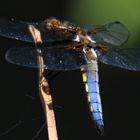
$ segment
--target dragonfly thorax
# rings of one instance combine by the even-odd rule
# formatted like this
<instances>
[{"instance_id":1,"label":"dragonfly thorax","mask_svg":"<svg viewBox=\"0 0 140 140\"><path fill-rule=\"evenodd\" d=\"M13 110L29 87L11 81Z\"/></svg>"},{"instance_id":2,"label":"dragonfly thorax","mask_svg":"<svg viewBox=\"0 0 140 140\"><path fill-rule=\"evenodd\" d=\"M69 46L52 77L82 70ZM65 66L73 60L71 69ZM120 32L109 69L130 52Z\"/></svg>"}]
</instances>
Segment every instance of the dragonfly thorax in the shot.
<instances>
[{"instance_id":1,"label":"dragonfly thorax","mask_svg":"<svg viewBox=\"0 0 140 140\"><path fill-rule=\"evenodd\" d=\"M88 61L98 60L97 59L97 55L94 49L93 48L89 48L85 47L84 46L83 51L85 54Z\"/></svg>"},{"instance_id":2,"label":"dragonfly thorax","mask_svg":"<svg viewBox=\"0 0 140 140\"><path fill-rule=\"evenodd\" d=\"M95 39L94 41L93 39L94 38L92 38L88 35L87 35L86 31L85 33L82 29L80 29L76 32L76 36L74 40L74 41L79 42L80 42L84 45L86 45L91 46L96 43ZM92 44L92 45L91 45L91 44Z\"/></svg>"}]
</instances>

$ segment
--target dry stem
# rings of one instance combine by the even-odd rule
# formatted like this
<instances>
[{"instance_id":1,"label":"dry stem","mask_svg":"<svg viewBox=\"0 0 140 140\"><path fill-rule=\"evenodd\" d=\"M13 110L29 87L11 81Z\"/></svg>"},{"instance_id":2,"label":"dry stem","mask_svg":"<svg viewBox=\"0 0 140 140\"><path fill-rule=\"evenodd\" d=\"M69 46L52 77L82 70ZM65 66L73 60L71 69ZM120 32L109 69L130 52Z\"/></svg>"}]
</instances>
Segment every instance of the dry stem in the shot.
<instances>
[{"instance_id":1,"label":"dry stem","mask_svg":"<svg viewBox=\"0 0 140 140\"><path fill-rule=\"evenodd\" d=\"M37 56L39 68L39 91L41 100L43 107L44 112L46 117L47 126L48 128L48 132L49 140L58 140L57 131L56 127L55 116L53 108L52 98L49 86L48 80L45 78L44 73L44 62L41 54L41 50L38 47L39 44L42 43L40 32L33 26L31 25L30 24L29 29L34 40L36 46Z\"/></svg>"}]
</instances>

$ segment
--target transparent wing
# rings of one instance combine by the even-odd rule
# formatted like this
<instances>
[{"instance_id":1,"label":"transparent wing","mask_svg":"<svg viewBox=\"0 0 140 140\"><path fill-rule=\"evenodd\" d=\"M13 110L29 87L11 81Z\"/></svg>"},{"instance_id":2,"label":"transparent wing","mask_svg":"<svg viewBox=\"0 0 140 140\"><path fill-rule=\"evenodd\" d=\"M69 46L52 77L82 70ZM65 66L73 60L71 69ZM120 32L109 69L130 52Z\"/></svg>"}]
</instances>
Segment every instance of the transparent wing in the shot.
<instances>
[{"instance_id":1,"label":"transparent wing","mask_svg":"<svg viewBox=\"0 0 140 140\"><path fill-rule=\"evenodd\" d=\"M140 48L124 48L126 49L122 48L109 48L108 52L107 53L103 53L99 51L97 51L97 55L99 60L104 63L107 64L119 67L130 70L139 71L140 69Z\"/></svg>"},{"instance_id":2,"label":"transparent wing","mask_svg":"<svg viewBox=\"0 0 140 140\"><path fill-rule=\"evenodd\" d=\"M34 26L41 32L42 40L45 42L61 41L66 40L71 40L73 37L73 35L71 34L58 32L51 30L52 31L44 29L43 24L43 22L37 23L37 22L35 23L25 22L17 20L12 19L0 18L0 36L4 36L5 37L14 39L28 42L33 42L33 40L28 28L29 25L33 25Z\"/></svg>"},{"instance_id":3,"label":"transparent wing","mask_svg":"<svg viewBox=\"0 0 140 140\"><path fill-rule=\"evenodd\" d=\"M110 44L115 46L119 46L126 42L129 36L129 33L127 29L124 25L117 21L115 22L109 23L102 26L91 26L86 28L87 31L93 40L95 40L97 43L98 44L110 45Z\"/></svg>"},{"instance_id":4,"label":"transparent wing","mask_svg":"<svg viewBox=\"0 0 140 140\"><path fill-rule=\"evenodd\" d=\"M31 23L21 22L23 21L17 21L13 19L10 19L0 18L0 36L2 36L14 39L20 40L22 41L33 42L33 40L30 33L28 29L28 25Z\"/></svg>"},{"instance_id":5,"label":"transparent wing","mask_svg":"<svg viewBox=\"0 0 140 140\"><path fill-rule=\"evenodd\" d=\"M59 48L59 50L55 48L56 49L46 49L45 47L41 49L42 51L42 57L43 55L45 65L44 66L45 69L54 70L70 70L79 69L80 67L80 66L88 64L83 53L78 52L73 50L61 49ZM6 55L6 60L11 63L19 65L28 67L37 68L38 66L37 60L36 51L34 47L25 47L23 48L13 48L9 49ZM61 47L62 46L58 46L56 47Z\"/></svg>"}]
</instances>

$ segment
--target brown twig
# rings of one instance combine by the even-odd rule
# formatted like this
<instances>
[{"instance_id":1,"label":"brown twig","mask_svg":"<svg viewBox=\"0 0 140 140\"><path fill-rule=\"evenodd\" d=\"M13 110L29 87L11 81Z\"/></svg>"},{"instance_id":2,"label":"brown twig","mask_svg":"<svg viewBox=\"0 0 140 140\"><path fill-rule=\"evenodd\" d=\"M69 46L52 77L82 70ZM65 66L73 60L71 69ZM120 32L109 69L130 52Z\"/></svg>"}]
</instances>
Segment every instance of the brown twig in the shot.
<instances>
[{"instance_id":1,"label":"brown twig","mask_svg":"<svg viewBox=\"0 0 140 140\"><path fill-rule=\"evenodd\" d=\"M58 140L56 125L55 118L55 114L54 114L52 98L50 89L48 81L45 77L44 74L44 63L43 58L41 54L41 50L38 47L42 41L40 33L34 26L30 25L29 28L31 34L34 40L36 47L37 56L39 68L39 90L40 96L44 111L46 118L47 125L48 129L48 132L49 140Z\"/></svg>"}]
</instances>

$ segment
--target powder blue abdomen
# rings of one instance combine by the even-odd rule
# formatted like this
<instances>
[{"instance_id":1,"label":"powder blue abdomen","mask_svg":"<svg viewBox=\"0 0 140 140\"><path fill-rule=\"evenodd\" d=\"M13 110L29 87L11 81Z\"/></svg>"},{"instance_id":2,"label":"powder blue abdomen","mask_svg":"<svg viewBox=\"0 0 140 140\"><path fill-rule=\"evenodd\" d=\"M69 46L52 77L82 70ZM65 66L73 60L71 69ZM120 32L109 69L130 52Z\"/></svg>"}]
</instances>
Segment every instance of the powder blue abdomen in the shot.
<instances>
[{"instance_id":1,"label":"powder blue abdomen","mask_svg":"<svg viewBox=\"0 0 140 140\"><path fill-rule=\"evenodd\" d=\"M103 125L104 127L103 121L102 108L100 95L99 90L99 83L98 72L98 68L97 61L94 61L94 63L83 67L82 66L81 70L83 74L83 81L85 84L85 89L87 96L88 101L90 110L94 121L97 129L100 134L102 135L103 133Z\"/></svg>"}]
</instances>

